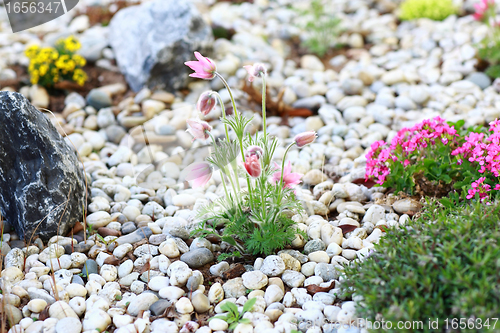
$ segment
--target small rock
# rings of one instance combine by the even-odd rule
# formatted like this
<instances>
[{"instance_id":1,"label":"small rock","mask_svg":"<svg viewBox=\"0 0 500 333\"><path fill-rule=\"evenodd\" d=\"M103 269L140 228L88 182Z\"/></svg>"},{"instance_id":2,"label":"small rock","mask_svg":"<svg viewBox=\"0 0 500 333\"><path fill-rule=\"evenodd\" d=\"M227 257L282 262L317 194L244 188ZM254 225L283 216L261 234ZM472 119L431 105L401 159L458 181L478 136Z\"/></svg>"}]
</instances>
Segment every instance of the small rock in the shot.
<instances>
[{"instance_id":1,"label":"small rock","mask_svg":"<svg viewBox=\"0 0 500 333\"><path fill-rule=\"evenodd\" d=\"M248 289L256 290L264 288L267 285L268 281L268 277L262 272L258 270L254 270L256 271L247 272L242 275L243 283L244 286Z\"/></svg>"},{"instance_id":2,"label":"small rock","mask_svg":"<svg viewBox=\"0 0 500 333\"><path fill-rule=\"evenodd\" d=\"M82 330L82 324L79 319L71 317L61 318L57 323L55 328L56 332L57 333L80 333Z\"/></svg>"},{"instance_id":3,"label":"small rock","mask_svg":"<svg viewBox=\"0 0 500 333\"><path fill-rule=\"evenodd\" d=\"M283 273L281 278L286 285L291 288L297 288L303 285L304 279L305 281L305 276L301 273L296 271L290 270L285 270Z\"/></svg>"},{"instance_id":4,"label":"small rock","mask_svg":"<svg viewBox=\"0 0 500 333\"><path fill-rule=\"evenodd\" d=\"M224 291L226 298L238 298L245 295L246 293L246 289L244 285L243 284L243 280L240 276L239 278L235 278L227 281L222 287Z\"/></svg>"},{"instance_id":5,"label":"small rock","mask_svg":"<svg viewBox=\"0 0 500 333\"><path fill-rule=\"evenodd\" d=\"M146 292L148 293L143 293L139 295L131 300L127 310L132 316L137 316L141 310L148 310L152 304L154 304L157 300L158 302L158 297L154 294L150 292Z\"/></svg>"},{"instance_id":6,"label":"small rock","mask_svg":"<svg viewBox=\"0 0 500 333\"><path fill-rule=\"evenodd\" d=\"M265 258L263 263L260 269L261 272L268 276L278 276L282 274L284 272L285 268L285 264L282 259L278 256L274 255L270 255Z\"/></svg>"},{"instance_id":7,"label":"small rock","mask_svg":"<svg viewBox=\"0 0 500 333\"><path fill-rule=\"evenodd\" d=\"M159 299L159 300L152 304L149 309L154 316L159 316L163 314L168 307L172 306L172 303L169 301L165 299Z\"/></svg>"},{"instance_id":8,"label":"small rock","mask_svg":"<svg viewBox=\"0 0 500 333\"><path fill-rule=\"evenodd\" d=\"M99 89L92 89L87 96L87 103L91 106L98 110L108 107L112 105L112 101L109 95L105 92Z\"/></svg>"},{"instance_id":9,"label":"small rock","mask_svg":"<svg viewBox=\"0 0 500 333\"><path fill-rule=\"evenodd\" d=\"M192 250L183 254L180 258L180 260L188 264L192 268L198 268L208 263L213 262L214 258L212 251L206 248L197 248L199 249Z\"/></svg>"}]
</instances>

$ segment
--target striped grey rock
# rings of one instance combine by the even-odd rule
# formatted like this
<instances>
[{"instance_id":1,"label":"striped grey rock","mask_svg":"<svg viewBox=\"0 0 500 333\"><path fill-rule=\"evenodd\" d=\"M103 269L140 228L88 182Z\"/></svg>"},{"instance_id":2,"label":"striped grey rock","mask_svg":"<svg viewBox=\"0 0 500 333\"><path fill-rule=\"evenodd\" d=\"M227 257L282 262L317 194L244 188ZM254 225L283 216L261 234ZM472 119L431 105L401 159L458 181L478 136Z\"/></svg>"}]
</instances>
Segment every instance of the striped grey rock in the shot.
<instances>
[{"instance_id":1,"label":"striped grey rock","mask_svg":"<svg viewBox=\"0 0 500 333\"><path fill-rule=\"evenodd\" d=\"M46 116L39 111L21 94L12 92L0 92L0 172L0 209L3 216L22 239L30 240L35 234L45 242L58 232L62 235L67 234L77 221L82 219L85 196L85 184L82 170L80 168L76 153L64 140Z\"/></svg>"}]
</instances>

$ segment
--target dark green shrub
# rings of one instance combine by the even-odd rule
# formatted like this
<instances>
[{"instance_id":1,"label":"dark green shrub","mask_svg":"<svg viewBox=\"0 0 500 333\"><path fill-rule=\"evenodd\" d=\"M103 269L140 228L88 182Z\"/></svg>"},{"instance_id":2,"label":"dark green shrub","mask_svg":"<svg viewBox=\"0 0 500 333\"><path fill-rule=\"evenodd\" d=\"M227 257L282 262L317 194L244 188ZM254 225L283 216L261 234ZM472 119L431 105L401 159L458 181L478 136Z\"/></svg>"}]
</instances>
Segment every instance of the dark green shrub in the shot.
<instances>
[{"instance_id":1,"label":"dark green shrub","mask_svg":"<svg viewBox=\"0 0 500 333\"><path fill-rule=\"evenodd\" d=\"M358 309L358 317L367 319L374 322L376 317L392 323L392 329L369 330L386 332L500 332L500 323L493 318L499 318L500 290L500 248L497 244L500 240L500 206L498 202L490 206L479 203L445 210L436 203L429 205L420 218L408 224L407 232L391 228L376 247L376 251L363 261L345 268L346 279L343 285L345 291L362 296L363 300ZM395 329L399 321L423 321L423 328L415 330ZM429 322L438 319L438 328L429 328ZM464 318L465 329L460 329L460 318ZM459 319L452 328L453 318ZM448 317L448 331L446 327Z\"/></svg>"}]
</instances>

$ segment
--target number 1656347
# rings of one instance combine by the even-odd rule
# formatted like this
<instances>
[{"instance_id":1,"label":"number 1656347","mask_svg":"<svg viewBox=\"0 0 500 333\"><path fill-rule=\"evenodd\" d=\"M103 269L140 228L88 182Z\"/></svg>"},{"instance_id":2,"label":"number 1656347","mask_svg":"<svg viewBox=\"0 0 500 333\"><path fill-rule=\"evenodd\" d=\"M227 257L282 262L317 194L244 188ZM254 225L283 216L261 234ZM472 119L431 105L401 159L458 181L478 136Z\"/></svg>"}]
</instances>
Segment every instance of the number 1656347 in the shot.
<instances>
[{"instance_id":1,"label":"number 1656347","mask_svg":"<svg viewBox=\"0 0 500 333\"><path fill-rule=\"evenodd\" d=\"M53 13L51 12L57 13L60 7L62 11L61 2L57 2L51 1L47 3L40 1L39 2L35 1L13 1L5 3L6 7L7 13L13 13L17 14L22 13L24 14L29 13Z\"/></svg>"}]
</instances>

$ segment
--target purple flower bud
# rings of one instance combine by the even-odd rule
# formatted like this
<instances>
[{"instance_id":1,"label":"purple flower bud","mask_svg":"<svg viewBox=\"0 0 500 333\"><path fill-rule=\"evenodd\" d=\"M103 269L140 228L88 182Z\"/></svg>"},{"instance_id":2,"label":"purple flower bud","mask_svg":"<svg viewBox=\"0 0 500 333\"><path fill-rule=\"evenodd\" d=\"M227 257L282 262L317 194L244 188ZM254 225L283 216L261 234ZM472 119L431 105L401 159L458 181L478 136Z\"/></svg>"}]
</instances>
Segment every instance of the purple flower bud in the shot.
<instances>
[{"instance_id":1,"label":"purple flower bud","mask_svg":"<svg viewBox=\"0 0 500 333\"><path fill-rule=\"evenodd\" d=\"M207 91L200 95L197 105L197 109L205 116L213 110L216 104L215 92L211 91Z\"/></svg>"},{"instance_id":2,"label":"purple flower bud","mask_svg":"<svg viewBox=\"0 0 500 333\"><path fill-rule=\"evenodd\" d=\"M296 135L294 139L295 142L299 148L311 143L314 142L314 141L316 137L316 132L312 131L307 131L309 132L306 132Z\"/></svg>"}]
</instances>

